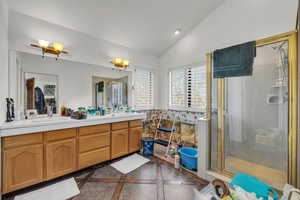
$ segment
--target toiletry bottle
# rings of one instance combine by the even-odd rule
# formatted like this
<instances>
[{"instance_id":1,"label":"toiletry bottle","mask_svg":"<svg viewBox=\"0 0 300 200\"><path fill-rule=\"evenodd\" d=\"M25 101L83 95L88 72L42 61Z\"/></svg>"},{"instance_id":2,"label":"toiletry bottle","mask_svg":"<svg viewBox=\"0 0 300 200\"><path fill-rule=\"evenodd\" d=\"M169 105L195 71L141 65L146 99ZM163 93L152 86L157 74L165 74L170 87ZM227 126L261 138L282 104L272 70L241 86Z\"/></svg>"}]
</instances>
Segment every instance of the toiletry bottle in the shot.
<instances>
[{"instance_id":1,"label":"toiletry bottle","mask_svg":"<svg viewBox=\"0 0 300 200\"><path fill-rule=\"evenodd\" d=\"M106 108L102 107L100 109L100 114L101 116L105 116L105 109Z\"/></svg>"},{"instance_id":2,"label":"toiletry bottle","mask_svg":"<svg viewBox=\"0 0 300 200\"><path fill-rule=\"evenodd\" d=\"M180 167L180 157L177 153L175 156L174 163L174 168L179 169Z\"/></svg>"}]
</instances>

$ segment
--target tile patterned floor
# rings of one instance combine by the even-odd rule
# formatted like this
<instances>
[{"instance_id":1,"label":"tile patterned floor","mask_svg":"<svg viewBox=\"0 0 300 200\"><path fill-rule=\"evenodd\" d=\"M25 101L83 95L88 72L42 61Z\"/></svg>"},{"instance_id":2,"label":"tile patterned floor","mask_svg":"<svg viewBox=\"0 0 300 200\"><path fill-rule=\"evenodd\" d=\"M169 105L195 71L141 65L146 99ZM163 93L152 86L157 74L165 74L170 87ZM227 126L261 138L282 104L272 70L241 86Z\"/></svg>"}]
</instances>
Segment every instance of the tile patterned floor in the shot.
<instances>
[{"instance_id":1,"label":"tile patterned floor","mask_svg":"<svg viewBox=\"0 0 300 200\"><path fill-rule=\"evenodd\" d=\"M169 164L157 158L151 158L150 162L135 170L127 174L122 174L110 166L109 163L101 164L73 174L64 177L54 181L59 181L64 178L74 177L80 190L80 194L68 200L150 200L193 200L193 190L194 188L199 190L205 186L207 182L183 170L176 170ZM42 185L23 190L21 193L31 191L46 185ZM3 198L5 200L13 200L15 194L11 194Z\"/></svg>"}]
</instances>

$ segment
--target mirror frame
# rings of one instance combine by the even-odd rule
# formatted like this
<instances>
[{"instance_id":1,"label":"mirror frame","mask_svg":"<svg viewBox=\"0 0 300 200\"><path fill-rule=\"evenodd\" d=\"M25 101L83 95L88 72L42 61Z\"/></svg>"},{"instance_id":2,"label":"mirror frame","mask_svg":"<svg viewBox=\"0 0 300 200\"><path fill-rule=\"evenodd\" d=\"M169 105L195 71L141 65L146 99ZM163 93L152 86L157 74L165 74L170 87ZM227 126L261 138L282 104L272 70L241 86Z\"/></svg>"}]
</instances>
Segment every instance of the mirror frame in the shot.
<instances>
[{"instance_id":1,"label":"mirror frame","mask_svg":"<svg viewBox=\"0 0 300 200\"><path fill-rule=\"evenodd\" d=\"M59 85L59 75L55 74L43 73L37 72L23 71L22 74L22 79L23 79L21 87L23 89L20 92L20 96L22 100L20 105L25 115L28 110L26 104L25 106L26 100L26 74L34 74L46 76L51 76L56 77L57 83L56 95L57 94L56 100L57 112L52 114L55 115L60 115L60 100L59 96L60 92ZM47 114L36 114L39 116L44 116Z\"/></svg>"}]
</instances>

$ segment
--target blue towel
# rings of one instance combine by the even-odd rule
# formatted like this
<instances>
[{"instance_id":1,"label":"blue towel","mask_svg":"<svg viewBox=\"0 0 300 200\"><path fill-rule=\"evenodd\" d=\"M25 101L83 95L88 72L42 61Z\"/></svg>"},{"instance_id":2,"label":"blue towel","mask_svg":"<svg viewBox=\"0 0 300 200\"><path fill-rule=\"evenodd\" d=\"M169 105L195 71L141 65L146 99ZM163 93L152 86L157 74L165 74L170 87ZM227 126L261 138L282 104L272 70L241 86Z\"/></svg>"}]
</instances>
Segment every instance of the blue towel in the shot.
<instances>
[{"instance_id":1,"label":"blue towel","mask_svg":"<svg viewBox=\"0 0 300 200\"><path fill-rule=\"evenodd\" d=\"M253 192L255 193L257 198L263 198L263 200L268 200L268 197L270 192L273 193L273 198L274 200L278 200L279 198L278 193L272 188L263 182L257 179L256 178L246 174L241 174L237 173L232 179L230 184L232 185L230 186L238 186L240 187L246 191L251 193Z\"/></svg>"},{"instance_id":2,"label":"blue towel","mask_svg":"<svg viewBox=\"0 0 300 200\"><path fill-rule=\"evenodd\" d=\"M256 56L256 42L254 41L230 47L218 50L216 50L213 54L213 77L216 78L232 77L243 76L248 76L252 75L254 59Z\"/></svg>"}]
</instances>

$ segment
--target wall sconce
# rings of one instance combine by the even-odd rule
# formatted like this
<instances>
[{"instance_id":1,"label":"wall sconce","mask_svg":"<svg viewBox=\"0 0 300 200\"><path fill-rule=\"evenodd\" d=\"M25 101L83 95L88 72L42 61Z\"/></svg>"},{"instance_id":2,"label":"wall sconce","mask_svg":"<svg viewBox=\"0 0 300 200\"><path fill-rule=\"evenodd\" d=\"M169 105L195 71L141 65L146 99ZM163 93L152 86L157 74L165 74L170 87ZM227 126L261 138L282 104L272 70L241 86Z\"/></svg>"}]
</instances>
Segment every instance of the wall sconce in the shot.
<instances>
[{"instance_id":1,"label":"wall sconce","mask_svg":"<svg viewBox=\"0 0 300 200\"><path fill-rule=\"evenodd\" d=\"M40 44L31 44L32 47L38 48L42 49L42 56L44 59L46 53L47 54L52 54L57 56L56 59L57 61L58 59L60 54L67 54L69 53L63 50L64 46L63 44L57 43L52 43L52 46L50 46L50 42L45 40L39 40L38 43Z\"/></svg>"},{"instance_id":2,"label":"wall sconce","mask_svg":"<svg viewBox=\"0 0 300 200\"><path fill-rule=\"evenodd\" d=\"M126 69L129 65L129 60L124 60L120 58L116 58L112 61L110 62L117 68L121 70L122 69Z\"/></svg>"}]
</instances>

